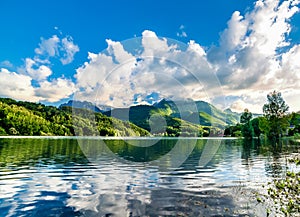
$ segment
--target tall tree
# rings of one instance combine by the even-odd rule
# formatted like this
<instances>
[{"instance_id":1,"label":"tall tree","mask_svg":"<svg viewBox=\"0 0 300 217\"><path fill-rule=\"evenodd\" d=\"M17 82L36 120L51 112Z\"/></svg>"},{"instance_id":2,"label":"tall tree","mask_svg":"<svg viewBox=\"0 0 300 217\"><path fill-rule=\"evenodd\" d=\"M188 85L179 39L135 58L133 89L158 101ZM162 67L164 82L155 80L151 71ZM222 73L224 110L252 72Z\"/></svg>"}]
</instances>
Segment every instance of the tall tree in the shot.
<instances>
[{"instance_id":1,"label":"tall tree","mask_svg":"<svg viewBox=\"0 0 300 217\"><path fill-rule=\"evenodd\" d=\"M243 124L248 123L252 118L252 113L246 108L242 114L240 118L240 122Z\"/></svg>"},{"instance_id":2,"label":"tall tree","mask_svg":"<svg viewBox=\"0 0 300 217\"><path fill-rule=\"evenodd\" d=\"M243 137L248 138L252 138L253 136L253 129L252 125L250 121L252 118L252 113L247 109L245 109L240 118L240 122L243 124L242 129L242 131Z\"/></svg>"},{"instance_id":3,"label":"tall tree","mask_svg":"<svg viewBox=\"0 0 300 217\"><path fill-rule=\"evenodd\" d=\"M286 130L289 125L287 113L289 107L285 102L282 97L281 93L276 91L273 91L267 95L267 99L268 101L265 105L264 103L263 109L264 115L268 122L269 128L269 132L267 133L269 137L275 137L277 138L282 136L284 131Z\"/></svg>"},{"instance_id":4,"label":"tall tree","mask_svg":"<svg viewBox=\"0 0 300 217\"><path fill-rule=\"evenodd\" d=\"M253 129L253 133L255 137L256 136L259 140L260 135L262 132L260 129L259 125L260 126L261 119L264 117L258 117L254 118L252 121L251 119L251 124Z\"/></svg>"}]
</instances>

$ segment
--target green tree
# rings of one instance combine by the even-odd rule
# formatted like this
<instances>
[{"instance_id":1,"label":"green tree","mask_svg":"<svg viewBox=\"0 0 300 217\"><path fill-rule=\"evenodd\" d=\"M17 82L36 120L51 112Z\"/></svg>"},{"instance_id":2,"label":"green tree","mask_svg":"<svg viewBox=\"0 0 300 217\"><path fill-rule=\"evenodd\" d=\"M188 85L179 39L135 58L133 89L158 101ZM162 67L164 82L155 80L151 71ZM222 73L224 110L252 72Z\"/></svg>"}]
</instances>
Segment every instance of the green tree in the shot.
<instances>
[{"instance_id":1,"label":"green tree","mask_svg":"<svg viewBox=\"0 0 300 217\"><path fill-rule=\"evenodd\" d=\"M255 119L251 120L251 124L253 129L253 132L254 136L255 136L259 138L261 133L262 133L262 132L259 126L260 122L260 121L262 117L256 117L258 118L253 118Z\"/></svg>"},{"instance_id":2,"label":"green tree","mask_svg":"<svg viewBox=\"0 0 300 217\"><path fill-rule=\"evenodd\" d=\"M0 125L0 136L3 135L7 135L6 130L5 132L5 128L4 130Z\"/></svg>"},{"instance_id":3,"label":"green tree","mask_svg":"<svg viewBox=\"0 0 300 217\"><path fill-rule=\"evenodd\" d=\"M248 138L252 138L253 136L253 129L252 125L250 121L252 118L252 113L247 109L245 109L240 118L240 121L242 125L243 123L242 129L242 133L243 137Z\"/></svg>"},{"instance_id":4,"label":"green tree","mask_svg":"<svg viewBox=\"0 0 300 217\"><path fill-rule=\"evenodd\" d=\"M263 109L264 117L267 119L269 127L267 134L268 137L278 138L281 137L286 130L289 125L287 113L289 107L285 102L282 97L281 93L276 91L273 91L267 95L267 99L268 101L265 105L264 103Z\"/></svg>"},{"instance_id":5,"label":"green tree","mask_svg":"<svg viewBox=\"0 0 300 217\"><path fill-rule=\"evenodd\" d=\"M290 114L290 118L289 116L291 128L289 130L288 135L291 136L295 136L296 134L300 134L300 113L298 112L299 113L292 112L292 114Z\"/></svg>"},{"instance_id":6,"label":"green tree","mask_svg":"<svg viewBox=\"0 0 300 217\"><path fill-rule=\"evenodd\" d=\"M240 118L240 121L242 124L249 123L252 118L252 113L246 108L242 114Z\"/></svg>"}]
</instances>

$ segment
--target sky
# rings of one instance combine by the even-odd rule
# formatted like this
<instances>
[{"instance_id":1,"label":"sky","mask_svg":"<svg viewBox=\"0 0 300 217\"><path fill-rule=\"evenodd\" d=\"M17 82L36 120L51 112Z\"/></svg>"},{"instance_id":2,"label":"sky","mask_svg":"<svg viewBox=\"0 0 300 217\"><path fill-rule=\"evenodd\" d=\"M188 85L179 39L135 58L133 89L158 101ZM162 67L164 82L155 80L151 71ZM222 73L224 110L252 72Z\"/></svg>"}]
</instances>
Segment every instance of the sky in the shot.
<instances>
[{"instance_id":1,"label":"sky","mask_svg":"<svg viewBox=\"0 0 300 217\"><path fill-rule=\"evenodd\" d=\"M222 109L229 108L240 113L246 108L255 113L261 113L268 93L274 90L280 91L292 111L300 111L300 28L299 0L264 0L252 1L248 0L182 1L100 1L94 0L76 1L66 0L62 1L54 0L45 1L31 0L26 1L8 0L0 0L0 97L9 97L14 99L45 103L56 106L71 99L84 100L116 107L125 107L136 104L150 104L165 98L173 100L190 99L207 101Z\"/></svg>"}]
</instances>

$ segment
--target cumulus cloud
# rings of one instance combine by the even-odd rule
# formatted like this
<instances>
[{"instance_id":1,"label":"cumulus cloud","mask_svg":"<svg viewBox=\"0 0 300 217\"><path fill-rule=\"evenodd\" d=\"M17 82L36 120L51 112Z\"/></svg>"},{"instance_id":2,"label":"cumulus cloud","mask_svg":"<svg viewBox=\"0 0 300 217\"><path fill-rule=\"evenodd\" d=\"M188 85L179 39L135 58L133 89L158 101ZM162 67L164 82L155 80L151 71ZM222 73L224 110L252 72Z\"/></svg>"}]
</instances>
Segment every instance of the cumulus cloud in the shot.
<instances>
[{"instance_id":1,"label":"cumulus cloud","mask_svg":"<svg viewBox=\"0 0 300 217\"><path fill-rule=\"evenodd\" d=\"M72 37L69 36L64 38L61 41L61 45L60 50L62 53L62 58L60 59L63 65L64 65L68 64L72 62L74 58L74 56L78 51L79 53L79 47L73 43L73 41Z\"/></svg>"},{"instance_id":2,"label":"cumulus cloud","mask_svg":"<svg viewBox=\"0 0 300 217\"><path fill-rule=\"evenodd\" d=\"M299 0L257 0L250 11L243 14L236 10L227 23L227 27L220 35L219 44L205 48L196 42L192 40L184 44L169 38L158 37L155 32L148 30L143 31L141 37L122 42L106 39L107 49L100 53L88 53L88 59L82 66L76 69L76 85L69 80L63 77L53 79L53 73L50 62L54 58L60 60L63 65L71 63L79 49L70 36L62 37L55 35L47 39L42 38L33 58L26 58L24 68L17 73L3 69L0 74L10 87L11 91L4 94L8 95L13 93L17 94L22 91L8 82L9 78L15 78L18 82L22 78L27 81L23 84L29 91L25 97L31 94L34 99L40 99L52 102L70 96L76 88L76 98L117 107L124 107L134 104L152 103L163 98L176 99L188 98L216 102L224 107L230 107L236 111L243 111L245 106L253 112L261 113L261 107L265 103L267 94L272 90L280 90L292 110L300 110L300 105L298 100L300 85L300 63L300 44L291 41L289 35L292 29L291 19L299 10ZM177 37L186 37L185 28L182 24L178 32ZM220 99L225 96L231 96L226 98L224 106ZM36 88L31 85L32 81L37 82Z\"/></svg>"},{"instance_id":3,"label":"cumulus cloud","mask_svg":"<svg viewBox=\"0 0 300 217\"><path fill-rule=\"evenodd\" d=\"M109 39L106 40L108 47L108 49L107 49L110 55L114 56L115 60L119 63L122 63L130 61L130 60L134 59L134 58L131 54L124 50L123 45L119 42L115 42Z\"/></svg>"},{"instance_id":4,"label":"cumulus cloud","mask_svg":"<svg viewBox=\"0 0 300 217\"><path fill-rule=\"evenodd\" d=\"M41 86L35 89L35 95L41 99L41 100L51 102L56 102L62 99L69 97L75 90L75 84L70 80L62 78L58 78L51 81L44 81L38 84Z\"/></svg>"},{"instance_id":5,"label":"cumulus cloud","mask_svg":"<svg viewBox=\"0 0 300 217\"><path fill-rule=\"evenodd\" d=\"M31 84L32 78L26 75L19 74L15 72L12 72L6 69L2 68L1 70L0 68L0 87L1 85L0 91L0 95L6 97L13 98L19 100L36 101L37 99L38 98L34 96L34 89Z\"/></svg>"},{"instance_id":6,"label":"cumulus cloud","mask_svg":"<svg viewBox=\"0 0 300 217\"><path fill-rule=\"evenodd\" d=\"M246 102L242 99L239 99L231 103L230 108L232 111L236 112L240 112L247 108L249 111L256 112L260 114L262 113L262 106L260 105Z\"/></svg>"},{"instance_id":7,"label":"cumulus cloud","mask_svg":"<svg viewBox=\"0 0 300 217\"><path fill-rule=\"evenodd\" d=\"M286 94L287 102L297 107L296 103L290 101L293 97L288 90L300 89L299 74L299 68L300 48L298 44L292 46L288 36L291 31L290 19L299 11L299 1L293 0L280 1L276 0L258 0L254 5L253 9L244 14L238 11L234 12L227 24L227 28L220 34L219 46L213 46L205 50L201 45L194 41L190 41L187 45L183 45L171 39L158 37L155 32L148 30L143 31L141 38L133 39L132 46L136 46L139 50L131 53L124 48L122 42L115 42L111 40L107 40L108 47L106 51L98 54L89 54L89 60L77 70L76 78L81 91L79 95L114 106L127 106L132 103L146 103L149 96L154 93L159 95L158 100L164 97L175 99L188 98L214 101L224 95L233 96L225 104L235 110L243 111L245 106L254 112L261 113L261 108L269 91L276 89ZM179 31L184 32L185 27L181 24Z\"/></svg>"},{"instance_id":8,"label":"cumulus cloud","mask_svg":"<svg viewBox=\"0 0 300 217\"><path fill-rule=\"evenodd\" d=\"M133 104L147 104L149 101L154 102L151 98L152 94L157 94L156 100L161 100L162 98L177 99L189 98L198 99L207 97L208 93L219 87L217 79L214 75L212 66L208 63L204 49L194 41L190 41L187 45L173 40L158 37L155 32L146 29L142 34L142 38L135 38L130 41L126 41L126 44L138 45L141 49L132 53L128 52L120 42L115 42L111 40L106 40L108 46L106 50L98 54L89 53L89 61L85 63L82 67L78 68L76 76L78 86L81 90L76 95L77 98L83 100L94 101L115 107L126 107Z\"/></svg>"},{"instance_id":9,"label":"cumulus cloud","mask_svg":"<svg viewBox=\"0 0 300 217\"><path fill-rule=\"evenodd\" d=\"M2 68L0 71L0 84L1 88L0 91L0 95L3 97L13 98L17 100L22 100L34 102L42 101L55 102L68 97L75 91L75 84L70 80L63 78L58 78L51 81L46 80L38 82L38 86L33 86L32 83L33 79L31 76L9 71L9 70Z\"/></svg>"},{"instance_id":10,"label":"cumulus cloud","mask_svg":"<svg viewBox=\"0 0 300 217\"><path fill-rule=\"evenodd\" d=\"M282 55L282 59L281 63L282 67L282 70L278 72L278 77L286 77L286 81L289 83L289 87L299 88L297 82L292 82L295 81L299 81L300 77L299 70L300 72L300 45L296 45L292 47L292 48ZM290 76L285 76L283 75L287 74Z\"/></svg>"},{"instance_id":11,"label":"cumulus cloud","mask_svg":"<svg viewBox=\"0 0 300 217\"><path fill-rule=\"evenodd\" d=\"M51 68L54 65L51 63L52 59L59 59L63 65L67 64L72 62L75 54L79 51L79 47L73 43L73 39L69 36L64 37L62 39L55 35L47 39L41 38L41 41L39 45L35 50L35 56L32 58L25 58L24 66L18 68L17 72L12 72L7 69L10 65L9 62L5 62L1 65L6 68L1 69L0 74L0 84L2 88L0 91L0 95L13 98L19 100L23 100L36 102L39 101L56 102L69 97L75 90L75 84L70 79L64 78L63 75L52 79L53 72Z\"/></svg>"},{"instance_id":12,"label":"cumulus cloud","mask_svg":"<svg viewBox=\"0 0 300 217\"><path fill-rule=\"evenodd\" d=\"M74 56L79 50L79 49L78 45L74 44L73 39L71 36L67 36L63 38L60 38L56 35L54 35L48 39L41 38L41 42L39 43L39 47L35 49L36 57L35 55L35 60L42 63L49 63L49 59L52 57L60 57L60 62L64 65L68 64L72 62L74 58Z\"/></svg>"},{"instance_id":13,"label":"cumulus cloud","mask_svg":"<svg viewBox=\"0 0 300 217\"><path fill-rule=\"evenodd\" d=\"M59 53L58 47L59 47L60 40L57 35L53 35L51 38L47 39L41 38L41 43L40 43L38 48L35 49L35 53L38 55L40 55L48 57L53 57Z\"/></svg>"},{"instance_id":14,"label":"cumulus cloud","mask_svg":"<svg viewBox=\"0 0 300 217\"><path fill-rule=\"evenodd\" d=\"M212 47L208 52L208 58L210 62L217 66L217 73L223 88L225 94L242 95L247 96L254 106L253 100L259 98L259 103L263 103L264 99L269 91L274 89L282 91L292 88L299 88L300 86L298 71L300 65L294 60L298 57L299 51L298 45L291 46L288 36L291 31L290 18L299 11L299 1L295 1L291 0L282 2L278 0L274 1L268 0L260 0L255 3L254 9L243 16L238 12L234 12L220 38L220 43L218 47ZM242 105L241 101L237 101L233 106ZM255 112L259 112L257 108Z\"/></svg>"},{"instance_id":15,"label":"cumulus cloud","mask_svg":"<svg viewBox=\"0 0 300 217\"><path fill-rule=\"evenodd\" d=\"M30 77L34 80L43 80L50 76L52 74L52 70L47 66L45 65L41 65L37 63L33 60L29 58L26 58L25 63L25 67L26 71Z\"/></svg>"},{"instance_id":16,"label":"cumulus cloud","mask_svg":"<svg viewBox=\"0 0 300 217\"><path fill-rule=\"evenodd\" d=\"M241 15L239 11L235 11L232 16L230 20L228 22L228 28L223 31L225 32L222 33L220 41L221 47L224 51L231 52L235 49L241 47L241 48L245 46L244 42L246 33L247 33L247 28L249 23L247 19L246 21L242 15Z\"/></svg>"}]
</instances>

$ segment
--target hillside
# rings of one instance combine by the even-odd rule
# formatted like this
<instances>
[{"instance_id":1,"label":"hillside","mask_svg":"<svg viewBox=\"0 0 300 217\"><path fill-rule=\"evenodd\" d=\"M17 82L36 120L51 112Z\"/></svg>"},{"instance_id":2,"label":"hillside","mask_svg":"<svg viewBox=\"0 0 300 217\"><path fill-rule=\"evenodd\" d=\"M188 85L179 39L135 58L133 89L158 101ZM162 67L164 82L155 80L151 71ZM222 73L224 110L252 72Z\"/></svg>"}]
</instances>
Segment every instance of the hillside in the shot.
<instances>
[{"instance_id":1,"label":"hillside","mask_svg":"<svg viewBox=\"0 0 300 217\"><path fill-rule=\"evenodd\" d=\"M69 101L60 105L59 108L66 107L71 107L83 109L86 109L97 112L102 112L108 111L112 109L110 106L101 105L97 105L97 106L90 102L84 101L69 100Z\"/></svg>"},{"instance_id":2,"label":"hillside","mask_svg":"<svg viewBox=\"0 0 300 217\"><path fill-rule=\"evenodd\" d=\"M148 135L169 136L197 136L218 135L227 125L234 125L239 122L240 114L235 113L228 109L223 111L208 103L203 101L178 101L174 102L169 100L164 99L159 102L152 105L142 105L132 106L128 108L113 108L104 105L99 107L89 102L70 101L59 106L59 108L52 106L47 106L40 103L34 103L18 101L7 98L0 98L0 135L86 135L117 136L144 136Z\"/></svg>"},{"instance_id":3,"label":"hillside","mask_svg":"<svg viewBox=\"0 0 300 217\"><path fill-rule=\"evenodd\" d=\"M153 106L143 105L132 106L128 108L116 108L102 113L108 116L123 120L128 120L138 126L152 133L157 134L164 131L167 136L179 135L183 128L198 129L199 133L195 130L191 133L186 133L193 135L207 135L213 131L217 132L229 125L238 124L240 115L229 110L221 111L214 106L204 101L177 101L175 102L163 99L159 102L152 105ZM156 126L161 125L162 129L158 131L151 128L151 120L154 117L163 119L165 123L153 123L152 126ZM181 128L177 126L182 126Z\"/></svg>"},{"instance_id":4,"label":"hillside","mask_svg":"<svg viewBox=\"0 0 300 217\"><path fill-rule=\"evenodd\" d=\"M123 120L128 120L134 124L150 132L155 135L174 136L202 136L208 133L208 132L204 130L202 126L186 121L185 120L175 116L172 116L172 109L164 109L146 105L139 105L137 106L133 106L129 108L119 108L108 111L103 114L114 117L115 118Z\"/></svg>"},{"instance_id":5,"label":"hillside","mask_svg":"<svg viewBox=\"0 0 300 217\"><path fill-rule=\"evenodd\" d=\"M66 106L58 108L51 106L46 106L40 103L34 103L18 101L6 98L0 98L0 135L24 135L33 136L48 135L69 136L80 135L91 136L95 135L108 136L144 136L149 135L149 132L128 122L122 121L112 118L106 116L101 113L97 113L84 109L73 109L70 107Z\"/></svg>"},{"instance_id":6,"label":"hillside","mask_svg":"<svg viewBox=\"0 0 300 217\"><path fill-rule=\"evenodd\" d=\"M204 126L210 126L223 127L227 125L236 124L239 120L240 114L231 112L228 110L223 111L217 108L211 104L203 101L180 101L172 102L174 101L161 100L158 104L154 105L155 107L166 110L171 110L171 113L169 112L172 117L179 117L187 121L194 123L199 123Z\"/></svg>"}]
</instances>

